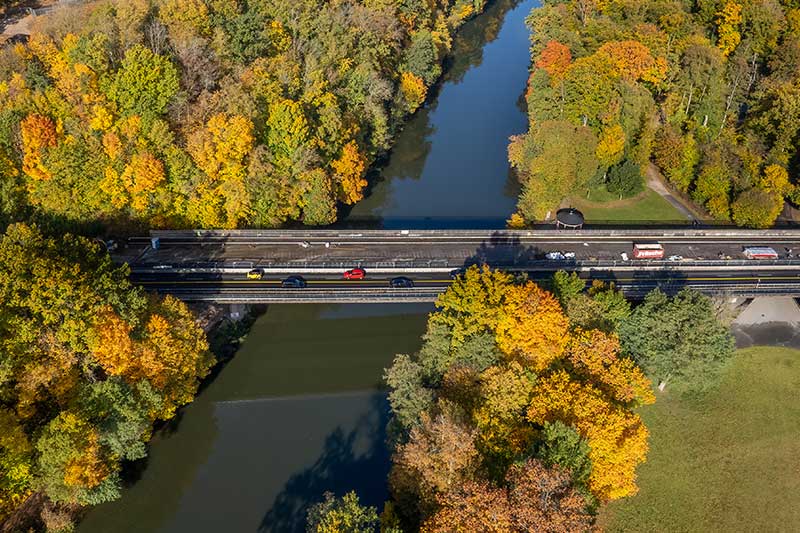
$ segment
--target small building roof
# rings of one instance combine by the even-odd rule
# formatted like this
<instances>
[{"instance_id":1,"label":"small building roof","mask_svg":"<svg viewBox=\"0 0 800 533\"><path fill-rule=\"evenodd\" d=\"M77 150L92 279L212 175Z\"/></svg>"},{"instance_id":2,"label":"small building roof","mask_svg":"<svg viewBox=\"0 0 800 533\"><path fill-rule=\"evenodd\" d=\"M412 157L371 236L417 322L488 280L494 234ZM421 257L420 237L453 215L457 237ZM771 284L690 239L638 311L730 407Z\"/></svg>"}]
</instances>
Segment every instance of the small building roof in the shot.
<instances>
[{"instance_id":1,"label":"small building roof","mask_svg":"<svg viewBox=\"0 0 800 533\"><path fill-rule=\"evenodd\" d=\"M574 208L565 208L557 210L556 219L558 224L569 227L581 227L584 223L584 216L580 211Z\"/></svg>"}]
</instances>

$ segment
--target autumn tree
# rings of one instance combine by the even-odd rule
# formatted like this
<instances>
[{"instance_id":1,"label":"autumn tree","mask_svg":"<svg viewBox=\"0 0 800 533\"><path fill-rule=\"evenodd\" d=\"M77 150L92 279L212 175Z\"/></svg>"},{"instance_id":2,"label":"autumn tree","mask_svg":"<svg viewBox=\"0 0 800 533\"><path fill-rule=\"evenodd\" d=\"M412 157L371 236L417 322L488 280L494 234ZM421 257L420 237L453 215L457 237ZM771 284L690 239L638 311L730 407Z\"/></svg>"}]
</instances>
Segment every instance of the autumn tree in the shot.
<instances>
[{"instance_id":1,"label":"autumn tree","mask_svg":"<svg viewBox=\"0 0 800 533\"><path fill-rule=\"evenodd\" d=\"M391 425L396 444L390 485L400 513L410 525L421 520L422 530L445 531L457 524L466 529L510 531L531 529L565 531L592 524L591 513L596 504L636 493L635 469L646 457L648 432L634 408L654 401L650 382L630 358L623 356L615 330L631 309L613 285L596 284L584 295L584 281L561 272L555 279L558 299L532 282L518 282L491 269L472 266L438 300L420 351L413 356L401 355L386 373L394 419ZM596 305L604 331L576 325L563 311L588 301ZM554 499L537 503L537 490L551 482ZM498 518L491 524L485 521L487 513Z\"/></svg>"},{"instance_id":2,"label":"autumn tree","mask_svg":"<svg viewBox=\"0 0 800 533\"><path fill-rule=\"evenodd\" d=\"M5 480L0 485L0 515L5 515L29 493L38 490L54 502L88 505L118 498L120 461L143 458L154 420L173 416L177 408L191 400L212 362L203 333L184 304L172 298L147 297L129 283L127 267L115 267L107 253L89 239L67 235L57 238L44 236L36 227L17 224L8 227L0 242L0 325L4 375L0 388L5 403L0 415L3 436L0 440L0 466Z\"/></svg>"},{"instance_id":3,"label":"autumn tree","mask_svg":"<svg viewBox=\"0 0 800 533\"><path fill-rule=\"evenodd\" d=\"M538 58L534 63L535 67L546 71L551 80L557 81L562 79L566 72L572 60L572 56L568 47L563 44L556 41L549 41L545 46Z\"/></svg>"},{"instance_id":4,"label":"autumn tree","mask_svg":"<svg viewBox=\"0 0 800 533\"><path fill-rule=\"evenodd\" d=\"M732 218L737 225L742 226L758 228L767 228L772 226L783 208L783 198L774 192L769 192L760 188L751 188L738 196L731 206Z\"/></svg>"},{"instance_id":5,"label":"autumn tree","mask_svg":"<svg viewBox=\"0 0 800 533\"><path fill-rule=\"evenodd\" d=\"M730 55L740 42L741 38L739 27L742 21L742 5L733 0L726 0L722 5L721 9L716 14L716 20L718 36L718 40L717 45L724 55Z\"/></svg>"},{"instance_id":6,"label":"autumn tree","mask_svg":"<svg viewBox=\"0 0 800 533\"><path fill-rule=\"evenodd\" d=\"M552 533L587 531L592 529L592 517L586 510L586 503L572 486L570 476L558 466L550 470L537 460L529 460L523 464L510 468L506 481L509 488L496 488L485 482L469 482L448 494L440 497L440 510L423 524L421 532L477 531L487 532L538 531Z\"/></svg>"},{"instance_id":7,"label":"autumn tree","mask_svg":"<svg viewBox=\"0 0 800 533\"><path fill-rule=\"evenodd\" d=\"M332 162L332 167L339 183L340 191L339 196L342 201L347 204L352 204L358 202L363 196L363 189L368 184L364 177L366 169L366 160L360 152L358 147L355 141L351 141L344 146L340 158Z\"/></svg>"}]
</instances>

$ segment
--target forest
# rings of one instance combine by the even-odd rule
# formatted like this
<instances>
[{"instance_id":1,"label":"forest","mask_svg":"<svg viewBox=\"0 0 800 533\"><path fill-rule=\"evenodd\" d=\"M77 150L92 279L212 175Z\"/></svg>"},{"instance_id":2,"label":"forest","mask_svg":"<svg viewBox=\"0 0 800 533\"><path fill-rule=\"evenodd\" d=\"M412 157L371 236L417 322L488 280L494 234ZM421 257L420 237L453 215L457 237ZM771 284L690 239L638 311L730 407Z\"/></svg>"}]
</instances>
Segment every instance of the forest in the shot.
<instances>
[{"instance_id":1,"label":"forest","mask_svg":"<svg viewBox=\"0 0 800 533\"><path fill-rule=\"evenodd\" d=\"M190 402L214 361L204 334L187 307L177 299L150 295L129 283L127 266L114 266L104 248L89 239L74 236L48 237L34 226L12 224L0 240L0 523L35 493L45 499L40 516L48 531L68 531L71 508L104 502L119 498L121 461L143 459L154 422L172 419L180 406Z\"/></svg>"},{"instance_id":2,"label":"forest","mask_svg":"<svg viewBox=\"0 0 800 533\"><path fill-rule=\"evenodd\" d=\"M786 203L800 204L800 159L798 153L800 122L800 4L795 0L546 0L527 19L531 32L532 71L526 95L530 131L511 140L508 157L524 182L516 213L511 222L517 225L546 218L570 194L587 195L600 188L625 198L641 193L649 164L653 161L674 189L703 208L712 219L761 229L773 225Z\"/></svg>"},{"instance_id":3,"label":"forest","mask_svg":"<svg viewBox=\"0 0 800 533\"><path fill-rule=\"evenodd\" d=\"M100 0L67 5L36 19L30 39L0 49L0 226L5 232L0 238L0 523L11 528L70 532L81 508L119 498L124 463L145 457L153 427L174 418L178 409L191 401L215 360L194 314L180 300L149 294L129 283L127 266L114 266L103 245L76 234L164 227L271 227L293 222L316 226L335 222L339 208L362 198L368 167L386 153L406 117L422 105L439 76L457 27L483 10L486 0L297 0Z\"/></svg>"},{"instance_id":4,"label":"forest","mask_svg":"<svg viewBox=\"0 0 800 533\"><path fill-rule=\"evenodd\" d=\"M473 266L439 297L418 353L398 355L385 374L392 416L387 432L393 453L389 482L391 498L379 516L376 508L362 505L355 492L338 499L330 494L308 512L308 531L318 533L339 531L374 533L479 531L488 533L535 532L570 533L599 530L595 515L603 504L638 493L636 470L647 458L649 433L637 409L656 400L655 383L680 395L698 394L712 383L734 350L733 339L709 298L687 289L670 298L656 289L634 308L613 285L596 282L587 290L576 274L557 273L545 287L491 268Z\"/></svg>"},{"instance_id":5,"label":"forest","mask_svg":"<svg viewBox=\"0 0 800 533\"><path fill-rule=\"evenodd\" d=\"M450 50L453 32L467 19L482 11L487 0L296 0L101 0L65 7L39 19L27 44L15 44L0 51L0 214L1 222L33 220L46 227L65 228L197 227L208 228L273 227L295 220L312 226L334 223L339 206L357 202L363 194L367 169L388 150L405 117L422 105Z\"/></svg>"}]
</instances>

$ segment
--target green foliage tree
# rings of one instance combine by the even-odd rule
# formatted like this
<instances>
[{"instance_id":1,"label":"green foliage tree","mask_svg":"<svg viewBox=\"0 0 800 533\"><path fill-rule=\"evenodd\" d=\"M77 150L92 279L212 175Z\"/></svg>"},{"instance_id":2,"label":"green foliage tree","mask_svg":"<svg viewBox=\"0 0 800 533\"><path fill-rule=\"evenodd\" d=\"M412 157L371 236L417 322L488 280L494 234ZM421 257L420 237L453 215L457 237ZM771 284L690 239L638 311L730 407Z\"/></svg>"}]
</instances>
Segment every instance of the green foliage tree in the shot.
<instances>
[{"instance_id":1,"label":"green foliage tree","mask_svg":"<svg viewBox=\"0 0 800 533\"><path fill-rule=\"evenodd\" d=\"M697 383L699 387L713 384L720 369L733 353L734 343L732 335L716 318L713 306L709 298L689 289L685 289L672 299L657 289L646 296L644 302L633 311L630 316L621 322L619 329L620 340L624 349L650 375L659 382L662 389L668 381Z\"/></svg>"},{"instance_id":2,"label":"green foliage tree","mask_svg":"<svg viewBox=\"0 0 800 533\"><path fill-rule=\"evenodd\" d=\"M618 165L612 166L608 173L607 184L608 191L617 194L622 198L634 196L640 193L644 190L644 181L640 171L640 167L635 161L628 160Z\"/></svg>"},{"instance_id":3,"label":"green foliage tree","mask_svg":"<svg viewBox=\"0 0 800 533\"><path fill-rule=\"evenodd\" d=\"M432 33L428 30L422 30L413 35L410 46L406 52L404 60L401 67L403 71L410 72L425 81L426 85L430 85L437 80L441 73L441 69L437 49L433 39Z\"/></svg>"},{"instance_id":4,"label":"green foliage tree","mask_svg":"<svg viewBox=\"0 0 800 533\"><path fill-rule=\"evenodd\" d=\"M569 302L583 292L586 287L586 281L581 279L576 272L567 273L566 271L560 270L555 273L553 278L552 287L553 294L557 297L563 308L566 308Z\"/></svg>"},{"instance_id":5,"label":"green foliage tree","mask_svg":"<svg viewBox=\"0 0 800 533\"><path fill-rule=\"evenodd\" d=\"M109 98L117 104L124 113L142 115L158 115L162 114L179 89L179 84L177 71L168 58L155 54L149 49L139 44L126 51L120 68L109 81L107 92Z\"/></svg>"},{"instance_id":6,"label":"green foliage tree","mask_svg":"<svg viewBox=\"0 0 800 533\"><path fill-rule=\"evenodd\" d=\"M306 532L311 533L373 533L378 529L379 519L375 508L361 505L355 492L349 492L339 499L327 491L324 496L325 500L312 506L308 511Z\"/></svg>"},{"instance_id":7,"label":"green foliage tree","mask_svg":"<svg viewBox=\"0 0 800 533\"><path fill-rule=\"evenodd\" d=\"M593 132L587 127L573 125L565 121L546 121L536 125L534 129L526 135L514 138L509 148L509 160L522 176L523 190L518 203L518 211L526 220L533 221L546 219L548 213L552 214L560 201L571 192L584 189L591 179L597 172L599 164L596 154L597 140Z\"/></svg>"},{"instance_id":8,"label":"green foliage tree","mask_svg":"<svg viewBox=\"0 0 800 533\"><path fill-rule=\"evenodd\" d=\"M591 460L589 456L590 449L588 444L573 427L567 425L560 421L555 421L544 424L542 439L536 453L537 457L547 466L558 465L569 472L574 483L585 496L589 496L588 483L591 472Z\"/></svg>"}]
</instances>

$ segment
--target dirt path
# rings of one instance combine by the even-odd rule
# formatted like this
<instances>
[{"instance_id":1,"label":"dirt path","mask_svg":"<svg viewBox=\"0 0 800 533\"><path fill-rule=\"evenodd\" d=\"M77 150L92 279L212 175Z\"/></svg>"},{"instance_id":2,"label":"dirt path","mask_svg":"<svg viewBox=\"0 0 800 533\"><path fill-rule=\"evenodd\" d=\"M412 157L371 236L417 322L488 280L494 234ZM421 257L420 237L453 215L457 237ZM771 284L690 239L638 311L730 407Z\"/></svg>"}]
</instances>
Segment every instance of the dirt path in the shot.
<instances>
[{"instance_id":1,"label":"dirt path","mask_svg":"<svg viewBox=\"0 0 800 533\"><path fill-rule=\"evenodd\" d=\"M677 210L689 220L696 220L703 217L698 217L695 212L690 206L686 205L682 199L675 196L668 190L663 181L663 177L655 165L651 162L648 166L646 174L646 183L649 188L661 196L673 206Z\"/></svg>"},{"instance_id":2,"label":"dirt path","mask_svg":"<svg viewBox=\"0 0 800 533\"><path fill-rule=\"evenodd\" d=\"M52 9L62 1L60 0L31 0L21 2L7 9L0 14L0 43L16 35L30 35L30 24L35 20L37 15L31 14L30 10L33 9L39 11L48 11Z\"/></svg>"}]
</instances>

